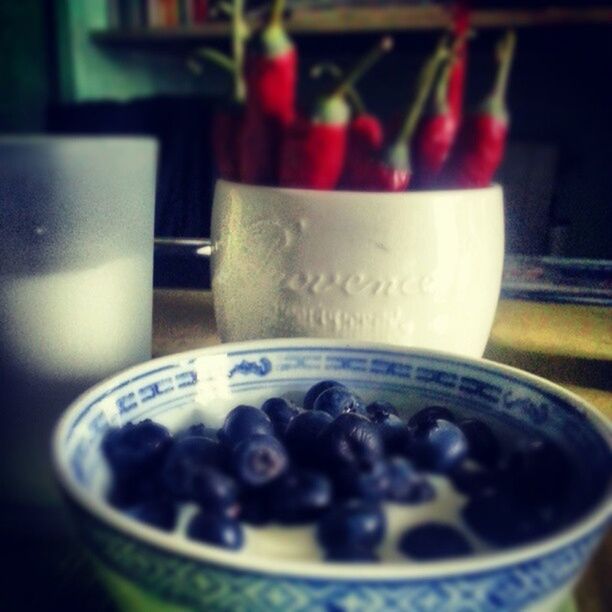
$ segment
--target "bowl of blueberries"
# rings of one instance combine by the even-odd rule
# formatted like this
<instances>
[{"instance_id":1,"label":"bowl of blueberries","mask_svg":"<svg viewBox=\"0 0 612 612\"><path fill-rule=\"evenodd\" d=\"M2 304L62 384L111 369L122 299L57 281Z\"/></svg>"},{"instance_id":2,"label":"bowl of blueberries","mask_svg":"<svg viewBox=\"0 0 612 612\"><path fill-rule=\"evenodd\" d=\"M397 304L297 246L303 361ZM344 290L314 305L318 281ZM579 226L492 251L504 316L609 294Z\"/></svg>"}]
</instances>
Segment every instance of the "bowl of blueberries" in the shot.
<instances>
[{"instance_id":1,"label":"bowl of blueberries","mask_svg":"<svg viewBox=\"0 0 612 612\"><path fill-rule=\"evenodd\" d=\"M557 610L564 603L606 529L612 515L612 426L597 411L556 385L516 369L481 360L363 342L295 338L220 345L158 359L134 367L95 386L72 403L58 423L53 437L53 458L57 477L80 535L101 578L120 607L127 610L275 610L418 611Z\"/></svg>"}]
</instances>

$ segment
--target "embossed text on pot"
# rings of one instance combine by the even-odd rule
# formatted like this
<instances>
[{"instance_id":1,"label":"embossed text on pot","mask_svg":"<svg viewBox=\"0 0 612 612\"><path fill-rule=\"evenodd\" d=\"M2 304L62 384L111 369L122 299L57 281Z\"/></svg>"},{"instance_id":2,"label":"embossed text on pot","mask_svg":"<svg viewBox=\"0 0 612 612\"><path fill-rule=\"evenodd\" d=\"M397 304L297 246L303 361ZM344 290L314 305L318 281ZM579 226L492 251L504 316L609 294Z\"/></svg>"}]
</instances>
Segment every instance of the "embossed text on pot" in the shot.
<instances>
[{"instance_id":1,"label":"embossed text on pot","mask_svg":"<svg viewBox=\"0 0 612 612\"><path fill-rule=\"evenodd\" d=\"M368 340L446 351L471 356L481 356L487 343L499 295L504 249L503 200L500 186L471 190L388 193L327 192L249 186L220 181L216 185L212 224L212 283L217 324L224 342L273 337L332 337Z\"/></svg>"}]
</instances>

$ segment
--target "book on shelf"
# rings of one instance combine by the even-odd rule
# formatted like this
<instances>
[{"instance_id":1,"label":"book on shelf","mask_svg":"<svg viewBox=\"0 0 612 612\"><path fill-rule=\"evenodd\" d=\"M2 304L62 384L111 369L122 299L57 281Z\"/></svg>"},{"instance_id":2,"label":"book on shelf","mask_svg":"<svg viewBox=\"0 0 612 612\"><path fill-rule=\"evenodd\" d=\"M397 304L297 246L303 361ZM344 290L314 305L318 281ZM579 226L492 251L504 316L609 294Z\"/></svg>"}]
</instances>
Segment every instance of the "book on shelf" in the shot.
<instances>
[{"instance_id":1,"label":"book on shelf","mask_svg":"<svg viewBox=\"0 0 612 612\"><path fill-rule=\"evenodd\" d=\"M146 4L146 26L156 28L164 25L160 1L158 0L145 0Z\"/></svg>"},{"instance_id":2,"label":"book on shelf","mask_svg":"<svg viewBox=\"0 0 612 612\"><path fill-rule=\"evenodd\" d=\"M107 0L107 23L110 28L131 28L148 27L155 28L184 26L205 23L208 19L208 0Z\"/></svg>"},{"instance_id":3,"label":"book on shelf","mask_svg":"<svg viewBox=\"0 0 612 612\"><path fill-rule=\"evenodd\" d=\"M175 27L179 25L179 11L178 0L160 0L162 19L162 25L166 27Z\"/></svg>"},{"instance_id":4,"label":"book on shelf","mask_svg":"<svg viewBox=\"0 0 612 612\"><path fill-rule=\"evenodd\" d=\"M208 11L207 0L191 0L193 7L193 23L198 24L203 23L207 21L207 15Z\"/></svg>"},{"instance_id":5,"label":"book on shelf","mask_svg":"<svg viewBox=\"0 0 612 612\"><path fill-rule=\"evenodd\" d=\"M193 5L192 0L178 0L178 19L180 25L189 25L193 23Z\"/></svg>"},{"instance_id":6,"label":"book on shelf","mask_svg":"<svg viewBox=\"0 0 612 612\"><path fill-rule=\"evenodd\" d=\"M138 28L144 26L146 23L146 15L145 6L141 0L119 0L118 6L119 20L121 27L128 28Z\"/></svg>"}]
</instances>

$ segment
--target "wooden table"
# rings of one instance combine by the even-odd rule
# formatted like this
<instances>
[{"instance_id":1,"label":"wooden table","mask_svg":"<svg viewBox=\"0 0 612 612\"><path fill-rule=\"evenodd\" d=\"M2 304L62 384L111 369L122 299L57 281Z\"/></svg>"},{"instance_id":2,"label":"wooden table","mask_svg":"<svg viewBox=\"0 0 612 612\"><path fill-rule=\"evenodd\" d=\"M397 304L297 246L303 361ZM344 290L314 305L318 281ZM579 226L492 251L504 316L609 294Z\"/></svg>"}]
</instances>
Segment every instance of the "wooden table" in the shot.
<instances>
[{"instance_id":1,"label":"wooden table","mask_svg":"<svg viewBox=\"0 0 612 612\"><path fill-rule=\"evenodd\" d=\"M484 357L521 368L559 383L584 398L612 419L612 309L604 307L556 304L513 300L501 300ZM211 292L205 291L169 290L155 290L154 301L154 357L220 343L215 324ZM581 612L607 612L612 609L612 532L610 532L580 583L576 595L576 607Z\"/></svg>"},{"instance_id":2,"label":"wooden table","mask_svg":"<svg viewBox=\"0 0 612 612\"><path fill-rule=\"evenodd\" d=\"M3 551L9 556L3 568L0 583L0 611L45 610L112 612L114 608L90 570L78 541L71 530L52 480L47 458L47 470L24 470L24 466L36 466L26 448L22 460L7 464L6 470L22 481L27 476L40 481L26 484L38 493L29 500L11 500L5 478L0 489L0 535ZM588 400L612 419L612 310L602 307L568 306L530 302L502 300L499 305L486 357L525 369L560 383ZM211 295L208 291L156 290L154 294L154 322L153 353L158 356L219 343L214 318ZM581 581L576 593L576 607L569 603L562 612L569 612L577 607L580 612L606 612L612 609L612 534L609 534Z\"/></svg>"}]
</instances>

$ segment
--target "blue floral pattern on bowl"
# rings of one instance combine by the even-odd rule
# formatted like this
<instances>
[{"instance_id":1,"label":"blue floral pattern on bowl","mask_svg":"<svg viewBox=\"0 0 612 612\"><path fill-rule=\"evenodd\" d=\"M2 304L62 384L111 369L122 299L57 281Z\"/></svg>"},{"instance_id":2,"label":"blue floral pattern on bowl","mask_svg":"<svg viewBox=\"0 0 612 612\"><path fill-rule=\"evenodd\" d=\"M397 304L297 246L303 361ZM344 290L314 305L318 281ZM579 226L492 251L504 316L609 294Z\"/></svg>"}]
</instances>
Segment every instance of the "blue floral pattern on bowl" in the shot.
<instances>
[{"instance_id":1,"label":"blue floral pattern on bowl","mask_svg":"<svg viewBox=\"0 0 612 612\"><path fill-rule=\"evenodd\" d=\"M227 610L413 610L488 611L534 609L555 609L577 578L601 537L611 515L611 426L580 401L554 385L503 366L437 354L334 341L282 340L216 347L165 358L141 365L105 382L78 399L67 412L56 430L54 452L58 475L85 542L102 565L131 582L149 596L190 609ZM206 546L174 542L171 536L134 523L105 504L98 493L101 467L99 443L108 427L149 417L176 425L195 404L205 411L215 411L218 418L237 403L255 403L278 393L300 396L313 382L326 378L339 379L366 397L383 397L401 405L409 397L410 404L442 402L492 423L503 437L540 433L560 442L569 454L575 471L570 502L572 524L562 532L532 545L462 561L419 565L352 566L253 559Z\"/></svg>"}]
</instances>

